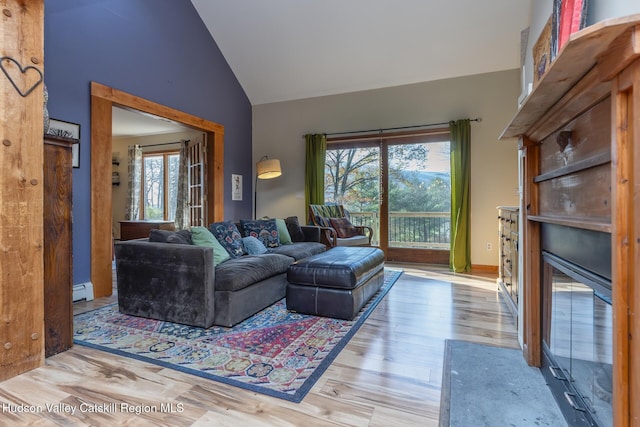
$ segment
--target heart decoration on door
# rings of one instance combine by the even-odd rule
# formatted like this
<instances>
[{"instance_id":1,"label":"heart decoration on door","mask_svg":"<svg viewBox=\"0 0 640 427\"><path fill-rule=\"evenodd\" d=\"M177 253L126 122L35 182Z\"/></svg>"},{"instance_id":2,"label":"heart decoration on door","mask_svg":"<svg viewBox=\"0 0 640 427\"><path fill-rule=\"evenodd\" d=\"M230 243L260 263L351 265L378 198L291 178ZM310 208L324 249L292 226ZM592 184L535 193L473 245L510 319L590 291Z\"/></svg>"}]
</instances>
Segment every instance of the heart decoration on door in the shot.
<instances>
[{"instance_id":1,"label":"heart decoration on door","mask_svg":"<svg viewBox=\"0 0 640 427\"><path fill-rule=\"evenodd\" d=\"M28 96L43 80L43 74L39 69L33 66L29 66L23 67L19 62L12 58L7 56L0 57L0 68L16 90L22 97ZM32 80L35 78L27 78L35 71L37 79L25 90L21 89L15 79L20 79L22 83ZM22 86L27 86L27 84L22 84Z\"/></svg>"}]
</instances>

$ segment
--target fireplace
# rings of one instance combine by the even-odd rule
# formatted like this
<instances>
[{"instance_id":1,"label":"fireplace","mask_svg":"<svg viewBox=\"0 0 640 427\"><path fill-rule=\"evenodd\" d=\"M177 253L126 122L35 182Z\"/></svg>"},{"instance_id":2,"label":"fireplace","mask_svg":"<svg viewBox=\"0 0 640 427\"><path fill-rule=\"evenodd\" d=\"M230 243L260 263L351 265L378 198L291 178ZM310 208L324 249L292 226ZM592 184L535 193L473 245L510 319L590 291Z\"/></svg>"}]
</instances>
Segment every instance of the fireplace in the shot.
<instances>
[{"instance_id":1,"label":"fireplace","mask_svg":"<svg viewBox=\"0 0 640 427\"><path fill-rule=\"evenodd\" d=\"M612 426L612 318L610 266L610 234L546 224L542 230L542 263L543 267L542 312L543 358L542 371L568 423L577 426Z\"/></svg>"}]
</instances>

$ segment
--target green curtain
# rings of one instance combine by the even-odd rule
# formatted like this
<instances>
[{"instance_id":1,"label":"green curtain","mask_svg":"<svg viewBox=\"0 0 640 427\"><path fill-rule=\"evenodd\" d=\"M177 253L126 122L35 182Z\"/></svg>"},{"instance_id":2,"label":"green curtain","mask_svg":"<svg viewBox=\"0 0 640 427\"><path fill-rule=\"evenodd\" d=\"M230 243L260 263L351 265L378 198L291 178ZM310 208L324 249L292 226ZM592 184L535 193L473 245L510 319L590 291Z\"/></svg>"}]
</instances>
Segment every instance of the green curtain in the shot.
<instances>
[{"instance_id":1,"label":"green curtain","mask_svg":"<svg viewBox=\"0 0 640 427\"><path fill-rule=\"evenodd\" d=\"M451 140L450 145L451 177L451 220L450 269L455 272L471 272L470 237L470 173L471 161L470 152L471 148L470 141L470 119L449 122Z\"/></svg>"},{"instance_id":2,"label":"green curtain","mask_svg":"<svg viewBox=\"0 0 640 427\"><path fill-rule=\"evenodd\" d=\"M326 135L322 134L305 134L306 146L305 186L305 210L311 204L324 204L324 180L325 158L327 144Z\"/></svg>"}]
</instances>

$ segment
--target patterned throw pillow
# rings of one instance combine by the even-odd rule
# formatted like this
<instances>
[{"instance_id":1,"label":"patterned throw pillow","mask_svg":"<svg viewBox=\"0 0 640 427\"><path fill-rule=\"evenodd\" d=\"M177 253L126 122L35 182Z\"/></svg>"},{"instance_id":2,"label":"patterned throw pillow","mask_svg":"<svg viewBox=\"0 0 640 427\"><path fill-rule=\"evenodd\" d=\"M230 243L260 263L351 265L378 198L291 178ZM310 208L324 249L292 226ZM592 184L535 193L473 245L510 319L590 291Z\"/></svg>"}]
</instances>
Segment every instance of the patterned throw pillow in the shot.
<instances>
[{"instance_id":1,"label":"patterned throw pillow","mask_svg":"<svg viewBox=\"0 0 640 427\"><path fill-rule=\"evenodd\" d=\"M248 236L242 238L243 245L249 255L254 255L263 254L268 252L268 250L261 241L256 238L252 236Z\"/></svg>"},{"instance_id":2,"label":"patterned throw pillow","mask_svg":"<svg viewBox=\"0 0 640 427\"><path fill-rule=\"evenodd\" d=\"M266 220L241 220L240 222L244 232L244 236L253 236L260 240L266 248L278 247L280 244L278 231L275 219L270 219Z\"/></svg>"},{"instance_id":3,"label":"patterned throw pillow","mask_svg":"<svg viewBox=\"0 0 640 427\"><path fill-rule=\"evenodd\" d=\"M338 238L349 238L358 235L357 230L347 218L330 218L331 225L336 231Z\"/></svg>"},{"instance_id":4,"label":"patterned throw pillow","mask_svg":"<svg viewBox=\"0 0 640 427\"><path fill-rule=\"evenodd\" d=\"M286 226L290 235L292 242L302 242L305 240L305 236L299 223L298 216L292 216L285 219Z\"/></svg>"},{"instance_id":5,"label":"patterned throw pillow","mask_svg":"<svg viewBox=\"0 0 640 427\"><path fill-rule=\"evenodd\" d=\"M237 258L243 256L243 248L241 239L242 237L238 229L233 221L224 221L222 222L217 222L210 225L210 231L227 251L232 258Z\"/></svg>"}]
</instances>

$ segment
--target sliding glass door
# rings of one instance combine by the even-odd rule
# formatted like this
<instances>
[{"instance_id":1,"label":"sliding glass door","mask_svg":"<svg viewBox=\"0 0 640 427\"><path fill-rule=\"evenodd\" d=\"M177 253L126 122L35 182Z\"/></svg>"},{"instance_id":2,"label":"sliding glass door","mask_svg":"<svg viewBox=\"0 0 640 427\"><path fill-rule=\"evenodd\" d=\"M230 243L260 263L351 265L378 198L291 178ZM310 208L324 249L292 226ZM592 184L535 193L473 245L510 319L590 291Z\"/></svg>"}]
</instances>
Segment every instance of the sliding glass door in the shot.
<instances>
[{"instance_id":1,"label":"sliding glass door","mask_svg":"<svg viewBox=\"0 0 640 427\"><path fill-rule=\"evenodd\" d=\"M373 244L385 250L388 260L447 264L449 256L450 224L450 170L448 129L436 129L427 131L380 136L363 136L329 140L326 158L325 181L325 203L341 204L349 211L352 224L371 226L374 230Z\"/></svg>"}]
</instances>

